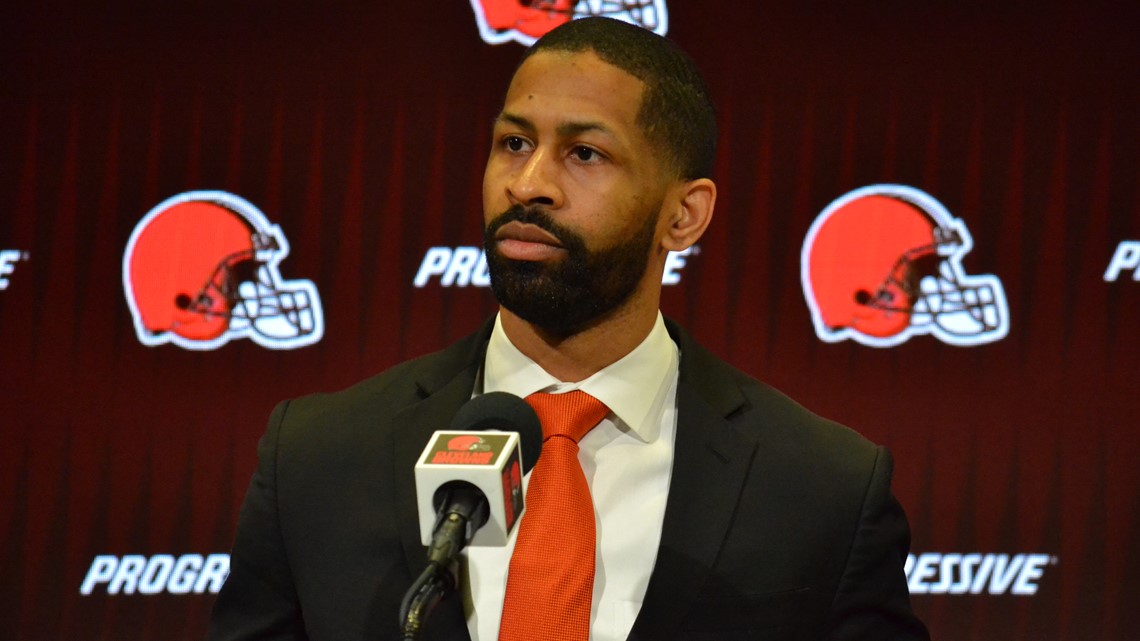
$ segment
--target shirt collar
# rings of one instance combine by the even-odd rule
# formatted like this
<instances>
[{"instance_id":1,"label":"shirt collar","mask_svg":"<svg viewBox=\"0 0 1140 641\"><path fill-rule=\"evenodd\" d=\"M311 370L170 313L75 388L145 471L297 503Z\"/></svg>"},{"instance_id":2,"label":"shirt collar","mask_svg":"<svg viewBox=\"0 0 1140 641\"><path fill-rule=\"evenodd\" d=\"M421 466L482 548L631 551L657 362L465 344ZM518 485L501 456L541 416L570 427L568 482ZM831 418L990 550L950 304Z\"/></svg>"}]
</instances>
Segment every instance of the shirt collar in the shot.
<instances>
[{"instance_id":1,"label":"shirt collar","mask_svg":"<svg viewBox=\"0 0 1140 641\"><path fill-rule=\"evenodd\" d=\"M497 317L488 345L484 367L483 392L505 391L524 398L532 393L543 391L558 393L579 389L604 402L618 420L619 427L627 428L645 443L657 439L665 399L677 374L679 361L678 349L665 328L662 316L659 311L655 324L644 340L627 355L579 383L564 383L548 373L513 345L502 327L501 318Z\"/></svg>"}]
</instances>

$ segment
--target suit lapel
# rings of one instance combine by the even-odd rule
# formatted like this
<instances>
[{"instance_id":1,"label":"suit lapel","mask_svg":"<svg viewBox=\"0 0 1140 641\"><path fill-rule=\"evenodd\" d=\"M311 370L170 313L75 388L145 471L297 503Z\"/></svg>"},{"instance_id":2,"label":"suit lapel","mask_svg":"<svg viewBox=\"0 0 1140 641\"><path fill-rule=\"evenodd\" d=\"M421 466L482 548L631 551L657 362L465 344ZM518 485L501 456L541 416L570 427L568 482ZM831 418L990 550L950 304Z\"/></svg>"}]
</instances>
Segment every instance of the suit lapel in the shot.
<instances>
[{"instance_id":1,"label":"suit lapel","mask_svg":"<svg viewBox=\"0 0 1140 641\"><path fill-rule=\"evenodd\" d=\"M395 510L402 546L404 550L409 574L414 580L426 567L426 550L420 539L414 472L415 463L435 430L447 429L459 408L470 399L483 358L491 324L487 322L480 331L437 355L438 361L416 375L417 394L422 399L393 416L395 464L392 474L395 481ZM438 604L425 628L426 639L470 640L459 594L451 594Z\"/></svg>"},{"instance_id":2,"label":"suit lapel","mask_svg":"<svg viewBox=\"0 0 1140 641\"><path fill-rule=\"evenodd\" d=\"M727 533L754 455L756 443L730 426L728 417L745 406L746 402L726 365L697 345L679 328L669 322L669 330L680 347L682 361L677 393L678 419L673 476L670 486L658 555L642 607L629 638L646 640L673 638L715 561Z\"/></svg>"}]
</instances>

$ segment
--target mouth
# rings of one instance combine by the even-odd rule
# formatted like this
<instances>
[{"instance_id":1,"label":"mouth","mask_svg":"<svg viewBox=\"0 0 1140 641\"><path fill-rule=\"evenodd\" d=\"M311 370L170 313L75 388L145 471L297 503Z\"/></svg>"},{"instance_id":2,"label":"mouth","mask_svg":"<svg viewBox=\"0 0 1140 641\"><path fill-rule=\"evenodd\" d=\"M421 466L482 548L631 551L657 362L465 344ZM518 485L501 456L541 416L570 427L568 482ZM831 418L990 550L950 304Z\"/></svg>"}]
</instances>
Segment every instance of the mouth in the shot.
<instances>
[{"instance_id":1,"label":"mouth","mask_svg":"<svg viewBox=\"0 0 1140 641\"><path fill-rule=\"evenodd\" d=\"M494 237L498 249L503 256L509 259L528 261L538 261L545 260L559 256L566 251L561 241L550 232L532 224L513 221L505 224L496 231Z\"/></svg>"}]
</instances>

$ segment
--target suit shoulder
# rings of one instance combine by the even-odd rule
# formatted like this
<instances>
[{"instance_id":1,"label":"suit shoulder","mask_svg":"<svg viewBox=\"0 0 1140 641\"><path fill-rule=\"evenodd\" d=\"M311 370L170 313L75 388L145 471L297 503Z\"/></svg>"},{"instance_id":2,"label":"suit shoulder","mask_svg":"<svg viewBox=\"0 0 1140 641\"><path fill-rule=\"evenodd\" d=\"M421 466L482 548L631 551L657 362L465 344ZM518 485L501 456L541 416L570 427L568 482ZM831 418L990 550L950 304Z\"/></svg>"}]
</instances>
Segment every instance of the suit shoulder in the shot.
<instances>
[{"instance_id":1,"label":"suit shoulder","mask_svg":"<svg viewBox=\"0 0 1140 641\"><path fill-rule=\"evenodd\" d=\"M452 379L478 368L485 338L480 331L461 340L442 350L402 362L340 391L310 394L283 402L278 411L287 411L289 424L352 424L364 417L380 421L421 400Z\"/></svg>"},{"instance_id":2,"label":"suit shoulder","mask_svg":"<svg viewBox=\"0 0 1140 641\"><path fill-rule=\"evenodd\" d=\"M876 448L874 444L856 431L835 421L818 415L784 393L768 384L739 372L741 388L751 404L758 408L762 408L772 424L789 429L796 429L839 440L852 447L867 448Z\"/></svg>"},{"instance_id":3,"label":"suit shoulder","mask_svg":"<svg viewBox=\"0 0 1140 641\"><path fill-rule=\"evenodd\" d=\"M756 479L771 492L792 492L786 498L793 501L802 501L805 506L827 506L826 511L839 520L831 522L836 531L853 532L868 493L877 482L890 478L891 458L887 452L850 428L817 415L775 388L725 364L723 385L736 395L736 408L724 417L728 425L740 438L740 444L754 452L753 464Z\"/></svg>"},{"instance_id":4,"label":"suit shoulder","mask_svg":"<svg viewBox=\"0 0 1140 641\"><path fill-rule=\"evenodd\" d=\"M313 414L329 417L344 414L356 415L365 412L379 404L389 408L395 408L414 401L417 396L416 375L432 361L433 354L403 362L339 391L312 393L286 401L291 418L296 418L298 414Z\"/></svg>"},{"instance_id":5,"label":"suit shoulder","mask_svg":"<svg viewBox=\"0 0 1140 641\"><path fill-rule=\"evenodd\" d=\"M868 474L880 454L880 448L854 430L812 412L782 392L738 369L700 346L685 332L674 325L671 331L682 350L682 375L715 410L723 414L733 428L750 440L757 440L762 448L785 454L789 461L799 461L848 478Z\"/></svg>"},{"instance_id":6,"label":"suit shoulder","mask_svg":"<svg viewBox=\"0 0 1140 641\"><path fill-rule=\"evenodd\" d=\"M737 369L729 364L724 363L747 401L747 407L743 409L762 408L771 421L794 424L801 427L834 431L866 442L866 439L853 430L837 422L817 414L804 406L798 401L771 385Z\"/></svg>"}]
</instances>

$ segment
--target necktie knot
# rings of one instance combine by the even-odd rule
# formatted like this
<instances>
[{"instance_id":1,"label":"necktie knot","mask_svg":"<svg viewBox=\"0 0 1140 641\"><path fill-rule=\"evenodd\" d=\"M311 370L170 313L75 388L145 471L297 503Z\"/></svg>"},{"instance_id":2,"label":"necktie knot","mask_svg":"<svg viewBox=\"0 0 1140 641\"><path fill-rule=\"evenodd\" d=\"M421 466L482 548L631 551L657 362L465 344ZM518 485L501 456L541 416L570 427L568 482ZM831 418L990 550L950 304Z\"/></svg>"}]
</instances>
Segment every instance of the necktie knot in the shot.
<instances>
[{"instance_id":1,"label":"necktie knot","mask_svg":"<svg viewBox=\"0 0 1140 641\"><path fill-rule=\"evenodd\" d=\"M587 393L580 390L575 390L570 392L559 394L539 392L529 396L525 399L535 410L542 426L544 442L554 436L563 436L571 439L576 443L609 413L609 409L604 403Z\"/></svg>"}]
</instances>

